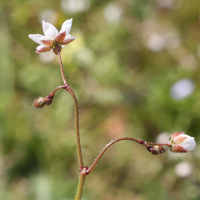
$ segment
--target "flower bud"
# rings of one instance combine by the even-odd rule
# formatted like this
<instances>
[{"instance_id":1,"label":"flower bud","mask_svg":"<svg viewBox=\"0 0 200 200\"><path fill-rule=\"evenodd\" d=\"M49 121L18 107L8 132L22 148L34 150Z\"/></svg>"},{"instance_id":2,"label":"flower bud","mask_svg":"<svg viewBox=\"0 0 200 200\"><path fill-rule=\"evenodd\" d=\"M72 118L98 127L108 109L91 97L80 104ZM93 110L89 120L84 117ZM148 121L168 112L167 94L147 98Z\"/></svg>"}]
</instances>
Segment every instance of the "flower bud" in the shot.
<instances>
[{"instance_id":1,"label":"flower bud","mask_svg":"<svg viewBox=\"0 0 200 200\"><path fill-rule=\"evenodd\" d=\"M152 153L154 155L161 154L165 152L165 150L163 146L156 145L152 146L153 145L147 145L146 147L148 151Z\"/></svg>"},{"instance_id":2,"label":"flower bud","mask_svg":"<svg viewBox=\"0 0 200 200\"><path fill-rule=\"evenodd\" d=\"M187 153L187 152L192 150L195 149L196 145L196 142L194 141L194 137L192 137L188 135L184 134L184 132L179 132L172 134L169 139L171 140L167 143L171 145L170 147L169 147L172 152L177 153Z\"/></svg>"},{"instance_id":3,"label":"flower bud","mask_svg":"<svg viewBox=\"0 0 200 200\"><path fill-rule=\"evenodd\" d=\"M54 96L48 95L47 97L46 95L45 101L46 105L50 105L52 102L52 100Z\"/></svg>"},{"instance_id":4,"label":"flower bud","mask_svg":"<svg viewBox=\"0 0 200 200\"><path fill-rule=\"evenodd\" d=\"M46 101L45 98L41 97L38 97L38 98L34 100L33 106L36 108L41 108L45 105Z\"/></svg>"}]
</instances>

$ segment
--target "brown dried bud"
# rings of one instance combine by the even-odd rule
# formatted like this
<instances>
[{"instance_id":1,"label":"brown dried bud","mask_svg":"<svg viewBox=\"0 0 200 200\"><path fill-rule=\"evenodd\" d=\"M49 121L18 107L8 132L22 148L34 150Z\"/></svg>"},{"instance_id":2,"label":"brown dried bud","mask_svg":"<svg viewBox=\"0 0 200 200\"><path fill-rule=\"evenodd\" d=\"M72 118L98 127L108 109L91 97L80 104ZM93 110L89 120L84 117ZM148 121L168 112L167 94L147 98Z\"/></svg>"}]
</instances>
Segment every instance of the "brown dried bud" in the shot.
<instances>
[{"instance_id":1,"label":"brown dried bud","mask_svg":"<svg viewBox=\"0 0 200 200\"><path fill-rule=\"evenodd\" d=\"M163 146L159 146L157 145L153 146L151 145L147 145L146 147L148 151L152 153L154 155L161 154L165 152L165 150Z\"/></svg>"},{"instance_id":2,"label":"brown dried bud","mask_svg":"<svg viewBox=\"0 0 200 200\"><path fill-rule=\"evenodd\" d=\"M52 102L52 100L54 96L48 95L48 97L47 95L45 99L46 101L46 105L50 105Z\"/></svg>"},{"instance_id":3,"label":"brown dried bud","mask_svg":"<svg viewBox=\"0 0 200 200\"><path fill-rule=\"evenodd\" d=\"M33 106L36 108L41 108L45 105L46 101L45 98L41 97L38 97L38 98L34 100Z\"/></svg>"}]
</instances>

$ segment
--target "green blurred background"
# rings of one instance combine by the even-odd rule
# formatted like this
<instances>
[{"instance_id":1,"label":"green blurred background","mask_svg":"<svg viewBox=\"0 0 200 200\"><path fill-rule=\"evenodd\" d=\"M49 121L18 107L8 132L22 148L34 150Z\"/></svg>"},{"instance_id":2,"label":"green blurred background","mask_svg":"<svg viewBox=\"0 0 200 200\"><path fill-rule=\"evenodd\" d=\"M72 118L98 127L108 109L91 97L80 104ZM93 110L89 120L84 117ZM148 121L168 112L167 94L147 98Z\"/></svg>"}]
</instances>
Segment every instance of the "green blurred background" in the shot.
<instances>
[{"instance_id":1,"label":"green blurred background","mask_svg":"<svg viewBox=\"0 0 200 200\"><path fill-rule=\"evenodd\" d=\"M59 59L51 53L36 54L35 49L38 45L28 38L28 34L43 34L41 24L42 20L52 23L58 30L66 19L74 18L70 35L77 36L76 40L65 47L61 53L67 79L77 96L80 107L80 127L84 161L89 167L101 149L109 142L118 137L127 136L141 138L150 142L160 141L166 143L169 134L178 131L183 131L196 138L197 148L188 154L182 155L169 152L156 156L151 155L145 148L130 141L124 141L114 145L105 155L91 174L87 177L82 200L133 200L200 200L200 150L199 146L200 112L200 1L194 0L187 1L179 0L42 0L0 0L0 200L73 200L78 182L78 168L75 141L73 100L64 90L57 92L51 106L46 106L42 109L35 109L32 105L33 100L40 96L45 96L62 83L59 67Z\"/></svg>"}]
</instances>

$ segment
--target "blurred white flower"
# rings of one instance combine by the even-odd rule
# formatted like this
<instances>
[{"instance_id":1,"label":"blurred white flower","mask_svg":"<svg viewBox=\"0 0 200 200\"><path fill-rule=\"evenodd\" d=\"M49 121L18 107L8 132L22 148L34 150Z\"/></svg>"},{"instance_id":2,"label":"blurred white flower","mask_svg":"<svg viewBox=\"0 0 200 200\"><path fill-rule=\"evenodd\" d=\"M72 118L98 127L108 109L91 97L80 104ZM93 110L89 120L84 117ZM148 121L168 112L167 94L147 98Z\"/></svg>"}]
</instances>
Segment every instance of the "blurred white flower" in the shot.
<instances>
[{"instance_id":1,"label":"blurred white flower","mask_svg":"<svg viewBox=\"0 0 200 200\"><path fill-rule=\"evenodd\" d=\"M61 6L64 12L69 13L73 13L85 11L89 9L90 5L90 1L88 0L62 0L61 2Z\"/></svg>"},{"instance_id":2,"label":"blurred white flower","mask_svg":"<svg viewBox=\"0 0 200 200\"><path fill-rule=\"evenodd\" d=\"M192 171L193 171L193 167L192 166L189 162L185 161L181 162L179 162L175 167L175 172L177 176L182 177L186 177L190 175L191 175Z\"/></svg>"},{"instance_id":3,"label":"blurred white flower","mask_svg":"<svg viewBox=\"0 0 200 200\"><path fill-rule=\"evenodd\" d=\"M163 132L159 134L156 138L156 143L163 143L167 141L168 141L169 137L169 133L165 132Z\"/></svg>"},{"instance_id":4,"label":"blurred white flower","mask_svg":"<svg viewBox=\"0 0 200 200\"><path fill-rule=\"evenodd\" d=\"M177 132L173 134L170 137L170 141L167 143L171 145L171 147L169 147L172 152L177 153L187 153L189 151L194 150L196 146L196 142L194 141L194 137L192 137L188 135L184 134L184 132Z\"/></svg>"},{"instance_id":5,"label":"blurred white flower","mask_svg":"<svg viewBox=\"0 0 200 200\"><path fill-rule=\"evenodd\" d=\"M158 3L161 7L165 8L172 9L174 5L174 0L158 0Z\"/></svg>"},{"instance_id":6,"label":"blurred white flower","mask_svg":"<svg viewBox=\"0 0 200 200\"><path fill-rule=\"evenodd\" d=\"M57 15L55 11L51 9L46 9L42 11L39 16L39 22L42 22L44 19L44 21L48 21L49 23L54 24L57 20Z\"/></svg>"},{"instance_id":7,"label":"blurred white flower","mask_svg":"<svg viewBox=\"0 0 200 200\"><path fill-rule=\"evenodd\" d=\"M181 6L182 2L182 0L159 0L157 1L159 6L165 9L177 9Z\"/></svg>"},{"instance_id":8,"label":"blurred white flower","mask_svg":"<svg viewBox=\"0 0 200 200\"><path fill-rule=\"evenodd\" d=\"M112 23L119 22L120 18L121 18L121 14L122 14L121 8L116 5L112 3L108 4L104 10L103 15L104 13L104 17L107 21Z\"/></svg>"},{"instance_id":9,"label":"blurred white flower","mask_svg":"<svg viewBox=\"0 0 200 200\"><path fill-rule=\"evenodd\" d=\"M45 52L41 54L39 54L39 57L41 61L45 63L49 63L53 61L55 57L55 54L51 51L47 52Z\"/></svg>"},{"instance_id":10,"label":"blurred white flower","mask_svg":"<svg viewBox=\"0 0 200 200\"><path fill-rule=\"evenodd\" d=\"M185 78L186 79L182 79L175 83L172 87L170 91L171 97L176 100L180 100L183 99L192 94L195 88L194 82L189 79Z\"/></svg>"},{"instance_id":11,"label":"blurred white flower","mask_svg":"<svg viewBox=\"0 0 200 200\"><path fill-rule=\"evenodd\" d=\"M166 42L167 42L165 37L162 35L155 33L152 34L148 37L146 45L147 47L148 48L153 51L156 52L162 51L166 46Z\"/></svg>"},{"instance_id":12,"label":"blurred white flower","mask_svg":"<svg viewBox=\"0 0 200 200\"><path fill-rule=\"evenodd\" d=\"M30 34L29 37L31 39L35 42L39 44L41 44L35 49L37 50L36 53L40 53L49 51L53 49L54 53L57 54L58 54L57 46L58 48L59 46L59 51L61 51L61 48L65 46L67 44L71 42L76 38L75 36L71 36L69 33L71 29L72 23L72 19L68 20L66 20L62 25L60 32L51 24L44 21L42 21L44 36L39 34Z\"/></svg>"}]
</instances>

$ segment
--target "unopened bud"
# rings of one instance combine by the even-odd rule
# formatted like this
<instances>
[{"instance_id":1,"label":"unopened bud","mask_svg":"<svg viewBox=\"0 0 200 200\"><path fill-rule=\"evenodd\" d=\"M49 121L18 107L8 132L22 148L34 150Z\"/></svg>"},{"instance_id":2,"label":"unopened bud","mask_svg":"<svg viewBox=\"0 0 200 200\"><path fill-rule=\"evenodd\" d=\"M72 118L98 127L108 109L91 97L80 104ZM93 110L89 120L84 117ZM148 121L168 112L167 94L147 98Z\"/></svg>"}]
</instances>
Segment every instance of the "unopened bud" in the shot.
<instances>
[{"instance_id":1,"label":"unopened bud","mask_svg":"<svg viewBox=\"0 0 200 200\"><path fill-rule=\"evenodd\" d=\"M54 96L48 95L48 97L47 95L45 99L46 101L46 105L50 105L52 102L52 100Z\"/></svg>"},{"instance_id":2,"label":"unopened bud","mask_svg":"<svg viewBox=\"0 0 200 200\"><path fill-rule=\"evenodd\" d=\"M195 149L196 145L196 142L194 141L194 137L192 137L188 135L187 135L183 132L179 132L172 134L170 137L170 141L167 143L172 146L170 146L170 150L175 153L187 153L187 152L192 150Z\"/></svg>"},{"instance_id":3,"label":"unopened bud","mask_svg":"<svg viewBox=\"0 0 200 200\"><path fill-rule=\"evenodd\" d=\"M46 101L45 98L41 97L38 97L38 98L34 100L33 106L36 108L41 108L45 105Z\"/></svg>"},{"instance_id":4,"label":"unopened bud","mask_svg":"<svg viewBox=\"0 0 200 200\"><path fill-rule=\"evenodd\" d=\"M152 146L153 145L147 145L146 147L148 151L152 153L154 155L161 154L165 152L165 150L163 146L156 145Z\"/></svg>"}]
</instances>

